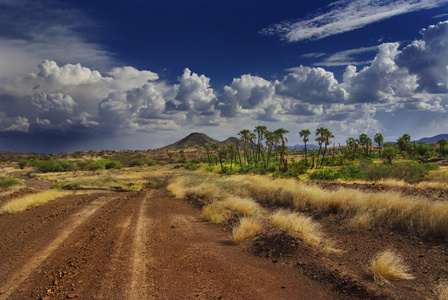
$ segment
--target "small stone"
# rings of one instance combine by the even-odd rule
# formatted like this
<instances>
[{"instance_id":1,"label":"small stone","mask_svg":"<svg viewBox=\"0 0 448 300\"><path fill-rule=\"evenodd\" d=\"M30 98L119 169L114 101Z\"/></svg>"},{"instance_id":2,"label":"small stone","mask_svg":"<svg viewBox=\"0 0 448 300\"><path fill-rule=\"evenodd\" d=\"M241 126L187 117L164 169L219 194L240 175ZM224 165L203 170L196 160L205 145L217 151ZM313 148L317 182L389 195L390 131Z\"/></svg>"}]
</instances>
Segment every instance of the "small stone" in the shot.
<instances>
[{"instance_id":1,"label":"small stone","mask_svg":"<svg viewBox=\"0 0 448 300\"><path fill-rule=\"evenodd\" d=\"M72 294L68 294L67 298L76 298L80 296L78 294L70 293Z\"/></svg>"},{"instance_id":2,"label":"small stone","mask_svg":"<svg viewBox=\"0 0 448 300\"><path fill-rule=\"evenodd\" d=\"M281 289L286 289L286 287L287 286L283 285L282 284Z\"/></svg>"}]
</instances>

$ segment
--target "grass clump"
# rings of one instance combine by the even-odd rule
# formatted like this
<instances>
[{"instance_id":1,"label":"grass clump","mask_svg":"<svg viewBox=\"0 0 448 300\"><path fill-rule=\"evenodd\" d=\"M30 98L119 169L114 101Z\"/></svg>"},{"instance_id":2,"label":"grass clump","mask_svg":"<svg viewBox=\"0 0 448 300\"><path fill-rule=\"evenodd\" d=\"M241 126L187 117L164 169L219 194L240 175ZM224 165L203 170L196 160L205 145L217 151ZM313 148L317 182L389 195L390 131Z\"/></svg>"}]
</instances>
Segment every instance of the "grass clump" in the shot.
<instances>
[{"instance_id":1,"label":"grass clump","mask_svg":"<svg viewBox=\"0 0 448 300\"><path fill-rule=\"evenodd\" d=\"M201 214L202 218L211 222L216 223L223 223L231 218L236 215L246 217L259 216L264 214L264 210L253 199L237 197L238 196L229 196L224 200L220 201L216 201L204 206Z\"/></svg>"},{"instance_id":2,"label":"grass clump","mask_svg":"<svg viewBox=\"0 0 448 300\"><path fill-rule=\"evenodd\" d=\"M408 273L408 267L404 263L402 258L394 252L390 250L386 250L377 254L375 258L371 260L368 270L369 274L376 280L384 282L388 282L393 279L404 279L408 280L410 279L414 279L415 277Z\"/></svg>"},{"instance_id":3,"label":"grass clump","mask_svg":"<svg viewBox=\"0 0 448 300\"><path fill-rule=\"evenodd\" d=\"M57 198L73 194L73 192L68 191L49 190L35 194L27 195L23 197L14 199L6 203L0 207L0 214L9 213L14 213L22 211L28 208L40 205L48 202Z\"/></svg>"},{"instance_id":4,"label":"grass clump","mask_svg":"<svg viewBox=\"0 0 448 300\"><path fill-rule=\"evenodd\" d=\"M232 212L223 205L225 204L221 201L217 201L203 207L201 214L201 217L205 220L209 221L213 223L221 223L229 219L232 214Z\"/></svg>"},{"instance_id":5,"label":"grass clump","mask_svg":"<svg viewBox=\"0 0 448 300\"><path fill-rule=\"evenodd\" d=\"M331 246L332 242L324 238L324 236L318 223L313 221L311 218L302 214L295 212L288 211L283 209L279 209L272 214L270 218L273 225L278 228L282 229L288 232L292 235L298 237L302 239L304 243L325 253L333 252L338 251Z\"/></svg>"},{"instance_id":6,"label":"grass clump","mask_svg":"<svg viewBox=\"0 0 448 300\"><path fill-rule=\"evenodd\" d=\"M239 244L244 242L253 238L261 231L262 227L260 219L259 219L255 217L243 217L242 219L241 217L239 224L233 228L232 233L232 239L235 243Z\"/></svg>"},{"instance_id":7,"label":"grass clump","mask_svg":"<svg viewBox=\"0 0 448 300\"><path fill-rule=\"evenodd\" d=\"M19 180L16 179L8 176L0 176L0 188L6 188L11 187L20 183Z\"/></svg>"},{"instance_id":8,"label":"grass clump","mask_svg":"<svg viewBox=\"0 0 448 300\"><path fill-rule=\"evenodd\" d=\"M448 282L442 282L438 284L435 290L436 295L438 300L448 300Z\"/></svg>"}]
</instances>

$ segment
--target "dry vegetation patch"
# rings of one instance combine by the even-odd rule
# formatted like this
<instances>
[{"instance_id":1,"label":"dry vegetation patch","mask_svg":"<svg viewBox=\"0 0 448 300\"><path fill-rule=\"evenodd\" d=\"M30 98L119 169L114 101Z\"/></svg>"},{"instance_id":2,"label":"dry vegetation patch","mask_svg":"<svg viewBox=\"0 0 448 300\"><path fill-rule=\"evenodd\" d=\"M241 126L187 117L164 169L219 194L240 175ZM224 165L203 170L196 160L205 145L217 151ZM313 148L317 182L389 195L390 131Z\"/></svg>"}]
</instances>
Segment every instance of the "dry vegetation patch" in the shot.
<instances>
[{"instance_id":1,"label":"dry vegetation patch","mask_svg":"<svg viewBox=\"0 0 448 300\"><path fill-rule=\"evenodd\" d=\"M244 218L240 218L240 221L238 225L233 228L232 233L232 238L235 243L239 244L245 242L250 239L254 238L260 231L261 233L262 227L261 221L259 218L253 217L242 217Z\"/></svg>"},{"instance_id":2,"label":"dry vegetation patch","mask_svg":"<svg viewBox=\"0 0 448 300\"><path fill-rule=\"evenodd\" d=\"M74 194L74 192L66 191L52 190L48 190L34 194L30 194L22 197L16 198L4 204L0 208L0 214L9 213L14 213L22 211L35 206L41 205L48 202L61 197Z\"/></svg>"},{"instance_id":3,"label":"dry vegetation patch","mask_svg":"<svg viewBox=\"0 0 448 300\"><path fill-rule=\"evenodd\" d=\"M375 258L371 260L368 270L369 274L376 280L381 281L388 283L391 279L414 279L415 277L408 273L410 268L404 264L403 259L399 255L394 252L390 250L386 250L377 254Z\"/></svg>"}]
</instances>

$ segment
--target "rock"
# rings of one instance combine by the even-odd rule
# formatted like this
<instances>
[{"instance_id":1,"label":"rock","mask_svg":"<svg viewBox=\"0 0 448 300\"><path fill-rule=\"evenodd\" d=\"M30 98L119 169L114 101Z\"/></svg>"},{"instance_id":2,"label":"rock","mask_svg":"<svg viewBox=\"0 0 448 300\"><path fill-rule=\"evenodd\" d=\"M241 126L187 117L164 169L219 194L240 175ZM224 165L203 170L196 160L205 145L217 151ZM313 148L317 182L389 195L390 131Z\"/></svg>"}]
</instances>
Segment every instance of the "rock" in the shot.
<instances>
[{"instance_id":1,"label":"rock","mask_svg":"<svg viewBox=\"0 0 448 300\"><path fill-rule=\"evenodd\" d=\"M68 298L76 298L80 296L78 294L70 293L72 294L68 294L67 297Z\"/></svg>"}]
</instances>

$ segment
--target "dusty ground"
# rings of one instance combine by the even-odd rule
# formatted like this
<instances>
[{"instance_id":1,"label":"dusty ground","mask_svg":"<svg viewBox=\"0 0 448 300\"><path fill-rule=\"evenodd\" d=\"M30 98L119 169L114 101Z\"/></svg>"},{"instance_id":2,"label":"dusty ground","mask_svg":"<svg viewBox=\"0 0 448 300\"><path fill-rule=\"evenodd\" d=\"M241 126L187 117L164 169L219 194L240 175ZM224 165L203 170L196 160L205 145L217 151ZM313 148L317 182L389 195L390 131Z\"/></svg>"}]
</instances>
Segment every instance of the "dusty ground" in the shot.
<instances>
[{"instance_id":1,"label":"dusty ground","mask_svg":"<svg viewBox=\"0 0 448 300\"><path fill-rule=\"evenodd\" d=\"M448 249L446 241L380 228L364 231L349 231L345 220L335 215L310 215L321 224L326 235L333 240L340 253L325 255L296 241L283 237L277 232L265 232L251 244L236 245L231 242L229 225L215 225L199 220L200 210L194 198L177 200L164 189L137 192L103 192L87 195L65 197L14 215L0 215L0 299L63 299L68 298L91 299L327 299L436 299L434 291L437 283L448 279ZM400 254L416 278L412 280L395 280L387 284L376 282L366 275L367 264L376 253L390 248ZM50 183L36 180L26 188L12 192L0 191L0 204L20 196L36 192L35 188L46 188ZM442 200L446 199L446 194L434 191L399 188L405 194L417 194ZM389 190L388 186L358 185L351 188L376 191ZM338 188L336 184L324 184L324 188Z\"/></svg>"},{"instance_id":2,"label":"dusty ground","mask_svg":"<svg viewBox=\"0 0 448 300\"><path fill-rule=\"evenodd\" d=\"M0 215L0 299L57 299L78 297L84 299L289 299L337 299L341 297L328 286L315 281L304 275L295 267L286 263L277 263L257 257L240 246L232 244L228 232L222 230L222 226L214 225L198 220L199 210L185 200L176 200L163 189L138 192L69 196L20 213L9 215Z\"/></svg>"}]
</instances>

